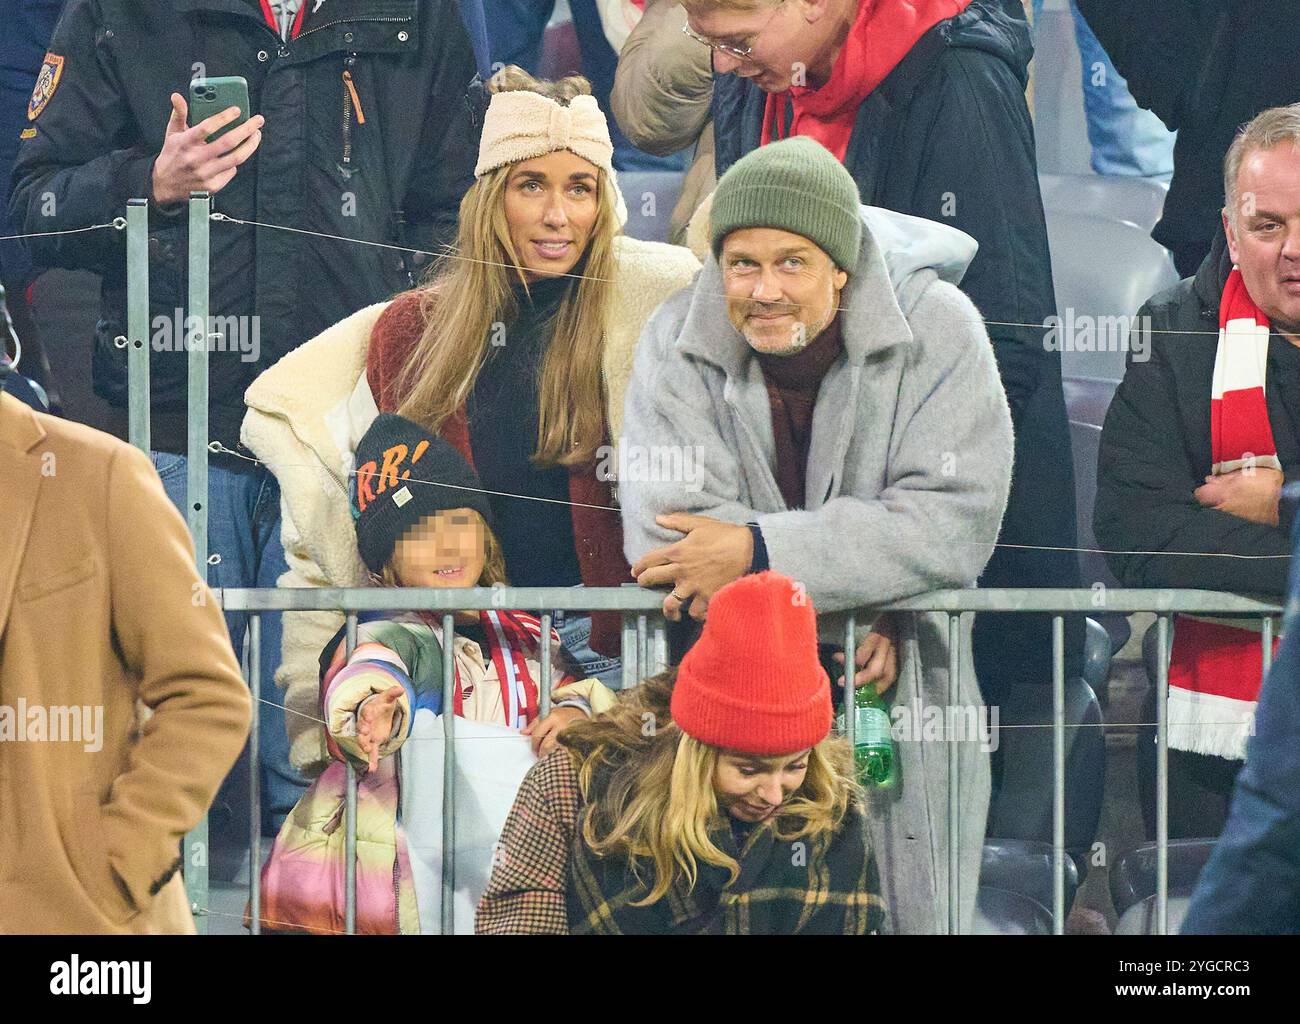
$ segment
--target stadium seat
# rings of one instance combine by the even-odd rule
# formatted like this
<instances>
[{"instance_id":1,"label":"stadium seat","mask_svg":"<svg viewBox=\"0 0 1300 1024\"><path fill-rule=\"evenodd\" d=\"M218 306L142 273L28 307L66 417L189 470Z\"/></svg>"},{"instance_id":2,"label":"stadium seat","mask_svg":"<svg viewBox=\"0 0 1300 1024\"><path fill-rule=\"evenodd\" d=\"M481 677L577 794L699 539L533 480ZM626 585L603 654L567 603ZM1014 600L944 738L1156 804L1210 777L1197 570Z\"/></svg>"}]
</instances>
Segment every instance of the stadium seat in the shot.
<instances>
[{"instance_id":1,"label":"stadium seat","mask_svg":"<svg viewBox=\"0 0 1300 1024\"><path fill-rule=\"evenodd\" d=\"M1105 416L1119 383L1119 379L1065 376L1062 381L1068 419L1072 422L1086 423L1100 427L1104 425Z\"/></svg>"},{"instance_id":2,"label":"stadium seat","mask_svg":"<svg viewBox=\"0 0 1300 1024\"><path fill-rule=\"evenodd\" d=\"M1105 706L1105 691L1111 664L1115 652L1111 635L1107 630L1096 618L1090 616L1085 619L1085 636L1082 675L1084 680L1097 695L1100 702Z\"/></svg>"},{"instance_id":3,"label":"stadium seat","mask_svg":"<svg viewBox=\"0 0 1300 1024\"><path fill-rule=\"evenodd\" d=\"M1077 546L1082 549L1078 557L1083 586L1092 586L1098 582L1108 588L1120 585L1109 569L1104 556L1096 552L1100 546L1094 534L1092 523L1097 487L1097 467L1101 433L1101 427L1089 422L1076 422L1071 414L1070 428L1074 465L1077 532ZM1104 628L1110 639L1110 653L1113 657L1129 641L1131 630L1127 616L1117 613L1110 613L1098 608L1090 617ZM1088 678L1089 683L1097 687L1092 678Z\"/></svg>"},{"instance_id":4,"label":"stadium seat","mask_svg":"<svg viewBox=\"0 0 1300 1024\"><path fill-rule=\"evenodd\" d=\"M619 173L618 183L628 209L628 221L624 228L625 234L642 240L668 242L671 215L680 195L683 177L680 172L642 171Z\"/></svg>"},{"instance_id":5,"label":"stadium seat","mask_svg":"<svg viewBox=\"0 0 1300 1024\"><path fill-rule=\"evenodd\" d=\"M1086 174L1040 174L1039 181L1045 210L1083 213L1131 224L1149 233L1160 218L1169 186L1156 180L1131 176Z\"/></svg>"},{"instance_id":6,"label":"stadium seat","mask_svg":"<svg viewBox=\"0 0 1300 1024\"><path fill-rule=\"evenodd\" d=\"M1036 901L1020 893L993 887L981 885L978 891L973 931L974 935L1052 935L1052 921L1050 912Z\"/></svg>"},{"instance_id":7,"label":"stadium seat","mask_svg":"<svg viewBox=\"0 0 1300 1024\"><path fill-rule=\"evenodd\" d=\"M549 25L544 31L537 74L541 79L556 80L571 74L581 73L582 67L581 54L575 28L571 19Z\"/></svg>"},{"instance_id":8,"label":"stadium seat","mask_svg":"<svg viewBox=\"0 0 1300 1024\"><path fill-rule=\"evenodd\" d=\"M1112 900L1120 920L1115 934L1154 934L1156 929L1156 843L1147 843L1123 854L1111 864L1109 878ZM1186 912L1187 906L1200 874L1208 860L1215 844L1215 839L1194 839L1171 840L1168 845L1168 923L1170 932L1176 932Z\"/></svg>"},{"instance_id":9,"label":"stadium seat","mask_svg":"<svg viewBox=\"0 0 1300 1024\"><path fill-rule=\"evenodd\" d=\"M1051 843L1053 823L1053 778L1052 693L1047 680L1042 685L1012 687L1000 705L998 734L1002 767L1000 784L991 803L987 833L989 840L1012 839ZM1081 678L1065 679L1065 845L1078 864L1080 874L1086 874L1087 858L1098 829L1102 804L1105 770L1105 741L1101 708L1092 688Z\"/></svg>"},{"instance_id":10,"label":"stadium seat","mask_svg":"<svg viewBox=\"0 0 1300 1024\"><path fill-rule=\"evenodd\" d=\"M1139 935L1148 936L1157 934L1156 903L1156 896L1151 896L1133 906L1120 916L1113 934L1118 935ZM1191 899L1186 896L1176 896L1171 894L1168 899L1167 925L1168 933L1172 935L1178 933L1186 916Z\"/></svg>"},{"instance_id":11,"label":"stadium seat","mask_svg":"<svg viewBox=\"0 0 1300 1024\"><path fill-rule=\"evenodd\" d=\"M1061 322L1057 335L1064 375L1122 379L1127 349L1129 320L1149 297L1177 283L1178 277L1168 252L1138 226L1091 214L1049 209L1047 223L1057 307Z\"/></svg>"},{"instance_id":12,"label":"stadium seat","mask_svg":"<svg viewBox=\"0 0 1300 1024\"><path fill-rule=\"evenodd\" d=\"M1046 842L1014 839L986 839L983 847L980 878L981 887L985 886L1015 892L1027 897L1047 908L1052 907L1052 845ZM1067 913L1073 902L1079 883L1078 867L1067 852L1064 866L1065 902Z\"/></svg>"}]
</instances>

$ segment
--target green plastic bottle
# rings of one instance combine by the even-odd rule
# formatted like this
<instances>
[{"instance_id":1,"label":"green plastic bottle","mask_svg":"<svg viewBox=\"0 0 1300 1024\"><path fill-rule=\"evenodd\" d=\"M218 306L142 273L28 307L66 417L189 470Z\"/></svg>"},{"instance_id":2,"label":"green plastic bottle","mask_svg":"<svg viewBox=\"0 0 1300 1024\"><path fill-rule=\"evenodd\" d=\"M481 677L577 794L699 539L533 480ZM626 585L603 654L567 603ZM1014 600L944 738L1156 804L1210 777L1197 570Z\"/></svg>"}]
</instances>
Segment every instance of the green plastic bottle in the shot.
<instances>
[{"instance_id":1,"label":"green plastic bottle","mask_svg":"<svg viewBox=\"0 0 1300 1024\"><path fill-rule=\"evenodd\" d=\"M860 782L867 787L889 786L896 783L899 769L891 728L892 724L888 705L871 685L856 688L854 698L855 729L854 742L854 761Z\"/></svg>"}]
</instances>

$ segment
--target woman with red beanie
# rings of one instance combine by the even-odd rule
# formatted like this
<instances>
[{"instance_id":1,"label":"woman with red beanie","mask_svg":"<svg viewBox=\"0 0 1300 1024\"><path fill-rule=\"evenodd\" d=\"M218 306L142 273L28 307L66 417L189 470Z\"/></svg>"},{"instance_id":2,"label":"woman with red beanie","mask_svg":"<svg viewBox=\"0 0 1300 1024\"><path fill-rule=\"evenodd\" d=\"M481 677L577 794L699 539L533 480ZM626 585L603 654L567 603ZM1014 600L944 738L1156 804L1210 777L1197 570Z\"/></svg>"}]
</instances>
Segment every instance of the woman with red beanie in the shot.
<instances>
[{"instance_id":1,"label":"woman with red beanie","mask_svg":"<svg viewBox=\"0 0 1300 1024\"><path fill-rule=\"evenodd\" d=\"M877 931L884 918L849 747L831 734L832 711L829 681L818 659L815 613L801 588L784 575L765 572L740 578L714 595L701 637L677 667L622 694L615 709L563 732L558 750L535 765L523 782L500 839L495 868L478 909L475 931L481 934L863 934Z\"/></svg>"}]
</instances>

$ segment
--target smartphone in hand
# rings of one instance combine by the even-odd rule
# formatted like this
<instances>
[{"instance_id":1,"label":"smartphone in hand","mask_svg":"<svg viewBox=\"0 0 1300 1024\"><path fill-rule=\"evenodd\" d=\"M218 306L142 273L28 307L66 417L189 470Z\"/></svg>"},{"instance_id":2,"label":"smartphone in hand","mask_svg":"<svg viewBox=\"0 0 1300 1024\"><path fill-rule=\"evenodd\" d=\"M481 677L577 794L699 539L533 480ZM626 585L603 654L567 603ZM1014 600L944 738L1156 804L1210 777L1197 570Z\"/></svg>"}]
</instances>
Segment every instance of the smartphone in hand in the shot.
<instances>
[{"instance_id":1,"label":"smartphone in hand","mask_svg":"<svg viewBox=\"0 0 1300 1024\"><path fill-rule=\"evenodd\" d=\"M189 113L191 126L198 124L204 120L233 106L240 107L240 116L234 121L208 136L206 141L211 142L237 126L246 122L250 116L250 107L247 80L239 75L226 77L196 78L191 81L189 87Z\"/></svg>"}]
</instances>

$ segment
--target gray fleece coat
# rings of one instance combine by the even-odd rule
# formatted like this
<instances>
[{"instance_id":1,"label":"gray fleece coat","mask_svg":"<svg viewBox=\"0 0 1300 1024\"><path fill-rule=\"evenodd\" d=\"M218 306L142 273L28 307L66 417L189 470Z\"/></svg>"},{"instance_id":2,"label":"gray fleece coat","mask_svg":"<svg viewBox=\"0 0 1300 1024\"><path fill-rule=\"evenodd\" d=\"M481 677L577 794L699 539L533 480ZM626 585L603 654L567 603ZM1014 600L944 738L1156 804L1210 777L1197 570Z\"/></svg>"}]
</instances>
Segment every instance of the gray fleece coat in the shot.
<instances>
[{"instance_id":1,"label":"gray fleece coat","mask_svg":"<svg viewBox=\"0 0 1300 1024\"><path fill-rule=\"evenodd\" d=\"M629 561L679 538L653 521L662 512L692 512L736 523L758 522L773 568L802 582L820 614L877 605L939 589L971 587L991 556L1009 491L1013 451L1012 421L978 309L955 286L977 249L973 238L945 225L864 206L864 246L840 299L845 352L825 375L815 408L807 473L807 509L787 509L775 479L775 447L768 394L761 368L744 338L728 322L719 265L711 256L691 286L661 304L642 332L625 401L623 437L625 474L618 484ZM947 923L947 744L922 731L917 716L950 706L946 615L899 615L899 677L894 703L902 771L901 787L871 793L871 836L894 932L943 932ZM971 927L989 797L988 745L968 732L958 746L960 928ZM969 619L963 623L957 705L984 711L970 656ZM660 466L673 464L668 452L690 449L675 480L653 479L656 454ZM823 636L842 643L842 618L822 615Z\"/></svg>"}]
</instances>

